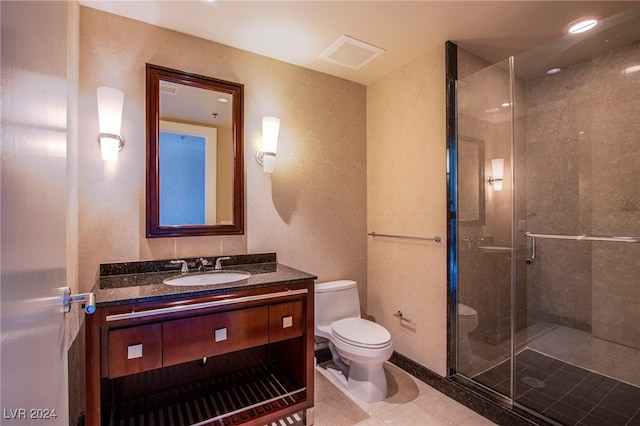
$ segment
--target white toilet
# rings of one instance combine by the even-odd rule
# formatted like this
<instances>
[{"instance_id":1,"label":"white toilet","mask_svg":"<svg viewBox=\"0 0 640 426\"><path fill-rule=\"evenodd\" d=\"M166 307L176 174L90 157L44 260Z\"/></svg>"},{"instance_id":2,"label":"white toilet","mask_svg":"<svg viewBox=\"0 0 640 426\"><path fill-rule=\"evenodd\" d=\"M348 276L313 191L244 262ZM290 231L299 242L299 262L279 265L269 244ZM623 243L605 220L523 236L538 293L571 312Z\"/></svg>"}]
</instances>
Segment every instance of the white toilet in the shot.
<instances>
[{"instance_id":1,"label":"white toilet","mask_svg":"<svg viewBox=\"0 0 640 426\"><path fill-rule=\"evenodd\" d=\"M343 280L315 284L315 328L316 342L328 341L334 363L327 368L349 391L362 400L369 403L381 401L387 397L387 384L383 364L392 356L393 348L390 333L379 324L361 318L357 285L355 281Z\"/></svg>"},{"instance_id":2,"label":"white toilet","mask_svg":"<svg viewBox=\"0 0 640 426\"><path fill-rule=\"evenodd\" d=\"M476 310L471 307L461 303L458 303L458 319L459 361L460 366L464 369L469 369L472 365L472 353L469 338L470 333L478 326L478 314Z\"/></svg>"}]
</instances>

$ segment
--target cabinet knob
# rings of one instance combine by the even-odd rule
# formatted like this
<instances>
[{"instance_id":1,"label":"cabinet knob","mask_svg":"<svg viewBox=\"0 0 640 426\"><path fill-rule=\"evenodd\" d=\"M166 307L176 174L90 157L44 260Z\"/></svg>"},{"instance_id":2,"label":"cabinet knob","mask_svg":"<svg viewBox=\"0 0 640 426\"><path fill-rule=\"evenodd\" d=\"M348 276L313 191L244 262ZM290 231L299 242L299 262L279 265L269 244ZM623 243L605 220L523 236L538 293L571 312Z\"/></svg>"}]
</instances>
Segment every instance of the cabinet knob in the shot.
<instances>
[{"instance_id":1,"label":"cabinet knob","mask_svg":"<svg viewBox=\"0 0 640 426\"><path fill-rule=\"evenodd\" d=\"M134 345L129 345L128 348L127 355L127 359L131 359L142 358L143 354L143 344L136 344Z\"/></svg>"},{"instance_id":2,"label":"cabinet knob","mask_svg":"<svg viewBox=\"0 0 640 426\"><path fill-rule=\"evenodd\" d=\"M288 328L293 326L293 317L291 316L286 316L282 318L282 327L284 328Z\"/></svg>"},{"instance_id":3,"label":"cabinet knob","mask_svg":"<svg viewBox=\"0 0 640 426\"><path fill-rule=\"evenodd\" d=\"M214 332L214 338L215 342L223 341L227 340L227 328L223 328L219 329L216 329Z\"/></svg>"}]
</instances>

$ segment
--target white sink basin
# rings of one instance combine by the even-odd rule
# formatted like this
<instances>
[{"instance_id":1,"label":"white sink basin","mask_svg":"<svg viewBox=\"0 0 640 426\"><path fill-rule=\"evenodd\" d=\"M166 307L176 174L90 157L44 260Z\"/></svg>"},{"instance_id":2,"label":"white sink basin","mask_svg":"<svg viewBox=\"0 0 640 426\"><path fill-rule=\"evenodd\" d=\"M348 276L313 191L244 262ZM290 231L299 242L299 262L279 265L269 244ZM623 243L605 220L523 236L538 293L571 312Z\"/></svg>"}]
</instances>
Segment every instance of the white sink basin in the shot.
<instances>
[{"instance_id":1,"label":"white sink basin","mask_svg":"<svg viewBox=\"0 0 640 426\"><path fill-rule=\"evenodd\" d=\"M212 273L188 275L175 278L166 279L162 282L165 284L175 286L198 286L230 283L240 281L249 278L251 274L239 272L214 272Z\"/></svg>"}]
</instances>

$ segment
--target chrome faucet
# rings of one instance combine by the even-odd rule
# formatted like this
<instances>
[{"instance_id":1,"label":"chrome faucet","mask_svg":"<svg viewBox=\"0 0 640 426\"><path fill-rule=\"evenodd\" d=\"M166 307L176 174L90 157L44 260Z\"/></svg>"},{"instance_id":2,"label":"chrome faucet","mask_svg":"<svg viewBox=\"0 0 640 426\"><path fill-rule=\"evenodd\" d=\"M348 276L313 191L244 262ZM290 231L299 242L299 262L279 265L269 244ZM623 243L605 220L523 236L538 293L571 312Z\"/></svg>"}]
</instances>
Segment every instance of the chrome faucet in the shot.
<instances>
[{"instance_id":1,"label":"chrome faucet","mask_svg":"<svg viewBox=\"0 0 640 426\"><path fill-rule=\"evenodd\" d=\"M224 260L228 260L232 258L228 256L224 257L221 257L217 258L215 264L214 269L217 270L221 270L222 268L221 261Z\"/></svg>"},{"instance_id":2,"label":"chrome faucet","mask_svg":"<svg viewBox=\"0 0 640 426\"><path fill-rule=\"evenodd\" d=\"M189 271L187 262L184 260L173 260L169 262L172 264L182 264L181 270L181 274L187 274Z\"/></svg>"},{"instance_id":3,"label":"chrome faucet","mask_svg":"<svg viewBox=\"0 0 640 426\"><path fill-rule=\"evenodd\" d=\"M210 261L201 257L195 262L196 266L198 266L198 268L199 272L203 272L205 271L205 267L210 265Z\"/></svg>"}]
</instances>

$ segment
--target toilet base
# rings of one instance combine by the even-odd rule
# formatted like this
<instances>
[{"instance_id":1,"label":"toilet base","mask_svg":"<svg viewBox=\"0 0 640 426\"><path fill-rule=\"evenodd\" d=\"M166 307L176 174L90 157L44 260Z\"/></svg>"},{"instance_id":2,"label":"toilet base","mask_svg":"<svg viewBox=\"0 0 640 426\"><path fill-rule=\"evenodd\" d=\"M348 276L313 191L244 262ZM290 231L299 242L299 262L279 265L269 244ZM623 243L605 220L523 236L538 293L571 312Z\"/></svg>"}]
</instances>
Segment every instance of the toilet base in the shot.
<instances>
[{"instance_id":1,"label":"toilet base","mask_svg":"<svg viewBox=\"0 0 640 426\"><path fill-rule=\"evenodd\" d=\"M342 385L346 388L347 388L347 378L339 368L338 370L334 364L330 364L326 366L326 370Z\"/></svg>"},{"instance_id":2,"label":"toilet base","mask_svg":"<svg viewBox=\"0 0 640 426\"><path fill-rule=\"evenodd\" d=\"M333 357L333 363L328 365L326 368L336 380L354 395L360 399L368 403L372 403L381 401L385 399L387 395L387 381L383 366L383 363L363 364L352 361L347 365L340 357L335 349L334 345L330 342L329 346Z\"/></svg>"},{"instance_id":3,"label":"toilet base","mask_svg":"<svg viewBox=\"0 0 640 426\"><path fill-rule=\"evenodd\" d=\"M349 371L349 376L347 382L347 388L355 395L362 400L368 403L378 402L384 400L387 396L387 382L383 366L383 364L377 365L365 365L352 362Z\"/></svg>"},{"instance_id":4,"label":"toilet base","mask_svg":"<svg viewBox=\"0 0 640 426\"><path fill-rule=\"evenodd\" d=\"M381 401L385 399L387 395L387 384L385 372L381 365L379 368L370 368L370 366L362 365L351 363L348 373L348 377L338 368L333 364L326 365L326 370L343 386L351 393L365 402L369 403L373 403Z\"/></svg>"}]
</instances>

